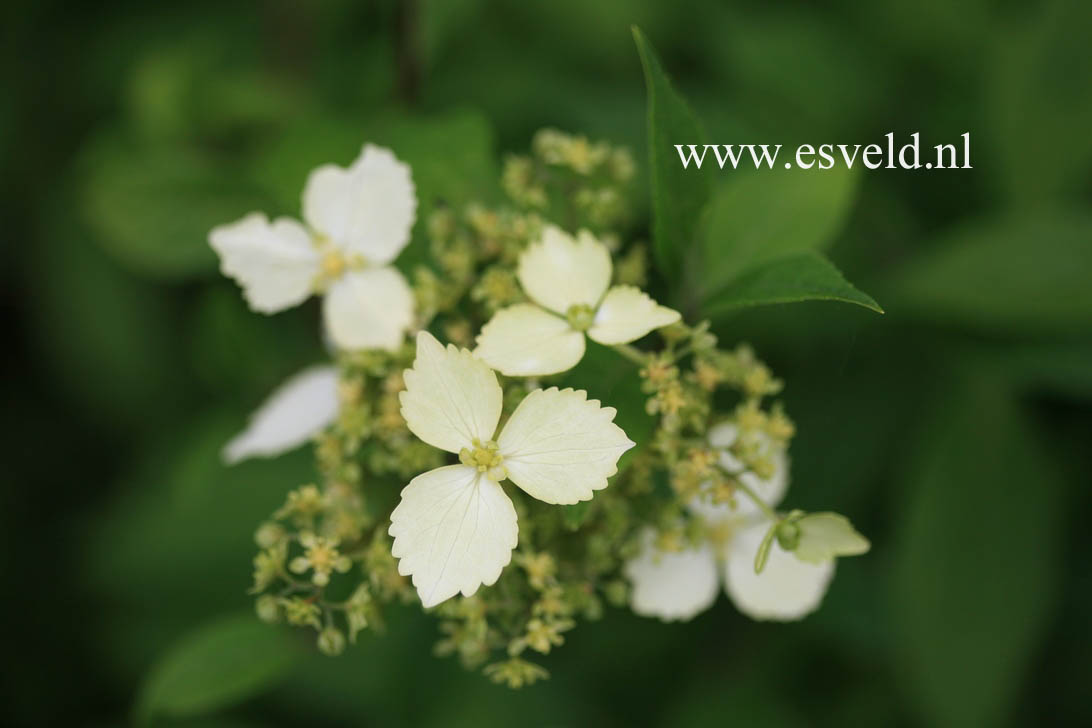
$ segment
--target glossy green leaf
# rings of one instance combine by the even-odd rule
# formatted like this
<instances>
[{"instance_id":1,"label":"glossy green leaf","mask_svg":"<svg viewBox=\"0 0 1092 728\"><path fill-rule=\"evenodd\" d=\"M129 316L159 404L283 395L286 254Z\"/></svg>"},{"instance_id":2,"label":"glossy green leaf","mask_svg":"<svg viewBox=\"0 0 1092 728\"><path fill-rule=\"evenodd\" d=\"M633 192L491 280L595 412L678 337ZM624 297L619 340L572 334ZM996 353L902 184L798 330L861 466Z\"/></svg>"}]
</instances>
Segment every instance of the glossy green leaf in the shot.
<instances>
[{"instance_id":1,"label":"glossy green leaf","mask_svg":"<svg viewBox=\"0 0 1092 728\"><path fill-rule=\"evenodd\" d=\"M715 319L732 311L753 306L814 300L830 300L856 304L880 313L884 312L871 297L852 286L825 256L813 251L802 251L761 263L743 272L718 293L709 297L702 309L702 315Z\"/></svg>"},{"instance_id":2,"label":"glossy green leaf","mask_svg":"<svg viewBox=\"0 0 1092 728\"><path fill-rule=\"evenodd\" d=\"M695 227L700 213L710 195L711 172L700 172L695 168L683 169L675 144L705 144L705 135L699 121L665 75L654 49L639 29L634 26L632 30L644 71L647 94L647 129L652 210L653 249L662 273L671 281L678 283L683 274L687 258L694 245Z\"/></svg>"},{"instance_id":3,"label":"glossy green leaf","mask_svg":"<svg viewBox=\"0 0 1092 728\"><path fill-rule=\"evenodd\" d=\"M1056 595L1057 535L1063 486L1057 465L1029 427L1011 391L976 373L952 391L945 391L932 418L928 419L914 459L906 471L903 503L899 506L892 577L892 613L897 673L930 726L1002 725L1027 676L1028 660L1041 638Z\"/></svg>"},{"instance_id":4,"label":"glossy green leaf","mask_svg":"<svg viewBox=\"0 0 1092 728\"><path fill-rule=\"evenodd\" d=\"M898 272L890 286L891 306L903 315L942 324L970 327L991 332L1015 332L1035 335L1088 331L1092 324L1092 287L1089 283L1092 266L1092 216L1070 212L1007 220L1001 219L970 224L952 232L932 244L927 252Z\"/></svg>"},{"instance_id":5,"label":"glossy green leaf","mask_svg":"<svg viewBox=\"0 0 1092 728\"><path fill-rule=\"evenodd\" d=\"M252 614L221 619L203 626L185 636L159 660L148 675L139 695L136 711L139 718L146 720L156 717L186 717L204 714L241 702L271 688L284 677L302 653L300 643L288 632L260 622Z\"/></svg>"},{"instance_id":6,"label":"glossy green leaf","mask_svg":"<svg viewBox=\"0 0 1092 728\"><path fill-rule=\"evenodd\" d=\"M702 295L712 295L722 290L743 272L792 252L827 249L843 226L856 196L858 173L842 166L827 170L772 170L730 173L725 181L718 185L702 216L698 234L701 254L701 265L695 272Z\"/></svg>"}]
</instances>

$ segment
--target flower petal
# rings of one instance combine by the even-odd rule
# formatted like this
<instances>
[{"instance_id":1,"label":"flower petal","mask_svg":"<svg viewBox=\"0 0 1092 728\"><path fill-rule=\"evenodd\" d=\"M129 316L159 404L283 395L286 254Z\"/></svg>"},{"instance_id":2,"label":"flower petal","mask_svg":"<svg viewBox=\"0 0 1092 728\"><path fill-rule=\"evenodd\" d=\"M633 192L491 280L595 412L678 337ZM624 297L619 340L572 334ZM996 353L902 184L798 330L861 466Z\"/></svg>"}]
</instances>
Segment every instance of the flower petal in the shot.
<instances>
[{"instance_id":1,"label":"flower petal","mask_svg":"<svg viewBox=\"0 0 1092 728\"><path fill-rule=\"evenodd\" d=\"M431 607L459 593L469 597L483 584L490 585L496 582L504 566L508 564L518 539L517 515L511 501L498 484L473 468L462 465L452 465L430 471L416 477L403 489L400 502L391 515L390 535L394 538L392 553L399 561L398 568L401 575L410 575L424 606Z\"/></svg>"},{"instance_id":2,"label":"flower petal","mask_svg":"<svg viewBox=\"0 0 1092 728\"><path fill-rule=\"evenodd\" d=\"M588 336L601 344L610 345L632 342L654 330L678 322L681 318L679 312L658 304L645 293L633 286L615 286L609 290L596 312L593 325L588 331Z\"/></svg>"},{"instance_id":3,"label":"flower petal","mask_svg":"<svg viewBox=\"0 0 1092 728\"><path fill-rule=\"evenodd\" d=\"M799 530L799 540L794 554L798 559L810 563L820 563L841 556L851 556L866 553L870 548L870 542L855 529L847 518L839 514L830 512L808 513L794 523Z\"/></svg>"},{"instance_id":4,"label":"flower petal","mask_svg":"<svg viewBox=\"0 0 1092 728\"><path fill-rule=\"evenodd\" d=\"M534 390L520 403L497 439L508 475L516 485L534 497L547 503L570 504L590 499L594 491L607 487L607 478L616 473L619 456L635 445L613 421L616 409L601 406L597 400L588 400L585 390L559 390L555 387L547 390Z\"/></svg>"},{"instance_id":5,"label":"flower petal","mask_svg":"<svg viewBox=\"0 0 1092 728\"><path fill-rule=\"evenodd\" d=\"M337 418L339 408L337 386L339 377L334 366L314 366L297 373L275 390L251 417L248 427L225 446L222 456L226 463L232 464L254 456L272 457L299 446L321 431Z\"/></svg>"},{"instance_id":6,"label":"flower petal","mask_svg":"<svg viewBox=\"0 0 1092 728\"><path fill-rule=\"evenodd\" d=\"M739 610L754 619L785 621L800 619L818 608L834 573L834 561L829 561L815 565L802 562L774 542L771 547L768 560L761 574L755 574L754 561L758 548L768 528L769 523L757 523L738 532L732 542L725 563L725 590Z\"/></svg>"},{"instance_id":7,"label":"flower petal","mask_svg":"<svg viewBox=\"0 0 1092 728\"><path fill-rule=\"evenodd\" d=\"M612 266L608 249L588 232L582 230L575 239L556 226L546 225L540 240L526 249L519 258L518 277L525 293L536 303L564 316L572 305L583 304L593 308L598 304L610 281Z\"/></svg>"},{"instance_id":8,"label":"flower petal","mask_svg":"<svg viewBox=\"0 0 1092 728\"><path fill-rule=\"evenodd\" d=\"M214 228L209 235L209 243L220 257L222 273L236 280L243 288L244 296L252 309L264 313L273 313L299 304L311 295L313 282L318 272L319 257L305 228L296 221L281 217L271 223L263 213L252 213L238 221Z\"/></svg>"},{"instance_id":9,"label":"flower petal","mask_svg":"<svg viewBox=\"0 0 1092 728\"><path fill-rule=\"evenodd\" d=\"M409 166L399 161L389 149L366 144L361 154L348 169L329 164L313 170L308 179L303 194L303 212L305 221L317 231L329 238L344 251L361 255L372 265L384 265L394 260L409 241L416 213L417 202Z\"/></svg>"},{"instance_id":10,"label":"flower petal","mask_svg":"<svg viewBox=\"0 0 1092 728\"><path fill-rule=\"evenodd\" d=\"M707 543L698 548L679 552L664 552L655 547L656 531L648 527L641 535L642 550L639 556L626 563L623 570L632 585L631 606L634 612L643 616L658 617L664 621L688 620L709 608L714 602L718 592L719 580L715 556L711 546Z\"/></svg>"},{"instance_id":11,"label":"flower petal","mask_svg":"<svg viewBox=\"0 0 1092 728\"><path fill-rule=\"evenodd\" d=\"M416 356L413 367L404 373L406 390L400 394L401 412L410 430L425 442L448 452L457 453L464 447L471 447L474 438L483 442L493 438L501 413L502 391L492 370L468 351L449 344L446 349L429 332L423 331L417 335Z\"/></svg>"},{"instance_id":12,"label":"flower petal","mask_svg":"<svg viewBox=\"0 0 1092 728\"><path fill-rule=\"evenodd\" d=\"M735 525L747 523L748 519L744 517L744 512L741 507L742 501L747 499L745 495L739 495L736 499L736 505L726 502L713 503L707 496L701 495L691 498L686 504L686 509L703 520L708 526L715 527L731 524ZM745 512L749 515L750 511Z\"/></svg>"},{"instance_id":13,"label":"flower petal","mask_svg":"<svg viewBox=\"0 0 1092 728\"><path fill-rule=\"evenodd\" d=\"M413 294L401 273L393 267L386 266L349 272L336 280L327 292L324 302L324 320L332 340L339 348L348 350L369 349L393 350L400 346L413 319L414 303Z\"/></svg>"},{"instance_id":14,"label":"flower petal","mask_svg":"<svg viewBox=\"0 0 1092 728\"><path fill-rule=\"evenodd\" d=\"M563 372L575 366L581 359L585 351L585 338L583 334L572 329L566 320L548 312L534 304L518 304L498 311L483 328L477 339L477 347L474 353L491 367L508 376L538 376Z\"/></svg>"}]
</instances>

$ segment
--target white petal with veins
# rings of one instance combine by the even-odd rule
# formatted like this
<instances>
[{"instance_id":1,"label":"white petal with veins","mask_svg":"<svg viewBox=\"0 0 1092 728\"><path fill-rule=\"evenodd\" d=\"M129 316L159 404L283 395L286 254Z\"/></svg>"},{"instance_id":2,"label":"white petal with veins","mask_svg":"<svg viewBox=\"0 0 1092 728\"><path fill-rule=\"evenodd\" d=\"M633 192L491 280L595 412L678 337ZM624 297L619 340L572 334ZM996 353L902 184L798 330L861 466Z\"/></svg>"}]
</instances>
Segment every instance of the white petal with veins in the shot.
<instances>
[{"instance_id":1,"label":"white petal with veins","mask_svg":"<svg viewBox=\"0 0 1092 728\"><path fill-rule=\"evenodd\" d=\"M556 226L548 225L543 228L542 237L523 252L520 257L517 274L524 292L536 303L564 316L572 305L582 304L593 308L599 303L611 279L612 265L608 249L588 232L582 230L575 239Z\"/></svg>"},{"instance_id":2,"label":"white petal with veins","mask_svg":"<svg viewBox=\"0 0 1092 728\"><path fill-rule=\"evenodd\" d=\"M445 451L457 453L463 448L471 447L474 439L484 442L493 438L501 413L502 391L495 374L486 364L466 350L450 345L445 347L425 330L418 334L416 356L413 367L404 373L406 390L400 394L401 412L410 430L423 441Z\"/></svg>"},{"instance_id":3,"label":"white petal with veins","mask_svg":"<svg viewBox=\"0 0 1092 728\"><path fill-rule=\"evenodd\" d=\"M607 486L607 479L616 473L619 456L635 445L613 421L616 409L601 406L597 400L588 400L586 391L552 388L532 391L519 405L497 439L504 466L512 481L531 496L548 503L569 504L590 499L595 491Z\"/></svg>"},{"instance_id":4,"label":"white petal with veins","mask_svg":"<svg viewBox=\"0 0 1092 728\"><path fill-rule=\"evenodd\" d=\"M678 322L681 316L678 312L658 304L646 294L634 286L615 286L609 290L595 314L593 325L588 331L588 336L601 344L610 345L632 342L659 328Z\"/></svg>"},{"instance_id":5,"label":"white petal with veins","mask_svg":"<svg viewBox=\"0 0 1092 728\"><path fill-rule=\"evenodd\" d=\"M452 465L430 471L416 477L403 489L401 501L392 513L389 533L394 538L392 553L399 561L399 574L411 576L424 607L431 607L459 593L469 597L481 586L495 583L504 567L509 563L518 539L517 515L511 501L497 483L473 468L462 465Z\"/></svg>"},{"instance_id":6,"label":"white petal with veins","mask_svg":"<svg viewBox=\"0 0 1092 728\"><path fill-rule=\"evenodd\" d=\"M533 304L518 304L497 312L483 328L477 339L475 354L493 368L508 376L537 376L558 373L570 369L581 360L585 351L585 338L583 334L572 329L566 320Z\"/></svg>"}]
</instances>

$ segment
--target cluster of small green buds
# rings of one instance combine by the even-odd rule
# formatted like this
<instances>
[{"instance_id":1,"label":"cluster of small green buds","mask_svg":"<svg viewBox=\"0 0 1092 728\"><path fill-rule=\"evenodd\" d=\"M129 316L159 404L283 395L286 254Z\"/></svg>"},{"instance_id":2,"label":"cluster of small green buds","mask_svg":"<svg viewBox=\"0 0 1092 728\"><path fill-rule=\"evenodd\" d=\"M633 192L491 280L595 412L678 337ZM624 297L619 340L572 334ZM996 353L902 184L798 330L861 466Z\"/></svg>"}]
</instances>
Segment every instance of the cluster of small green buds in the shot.
<instances>
[{"instance_id":1,"label":"cluster of small green buds","mask_svg":"<svg viewBox=\"0 0 1092 728\"><path fill-rule=\"evenodd\" d=\"M604 141L593 142L583 136L567 134L555 129L542 129L535 135L530 156L510 155L505 162L501 184L509 198L520 207L541 212L549 218L562 222L569 228L587 227L598 232L605 232L619 224L628 215L629 185L636 173L636 165L629 149L613 146Z\"/></svg>"},{"instance_id":2,"label":"cluster of small green buds","mask_svg":"<svg viewBox=\"0 0 1092 728\"><path fill-rule=\"evenodd\" d=\"M471 299L481 304L485 310L491 315L501 309L523 300L524 297L514 272L508 267L497 265L486 269L470 292Z\"/></svg>"},{"instance_id":3,"label":"cluster of small green buds","mask_svg":"<svg viewBox=\"0 0 1092 728\"><path fill-rule=\"evenodd\" d=\"M511 688L516 689L531 685L540 680L548 678L549 674L544 668L516 657L486 666L485 675L498 684L503 684Z\"/></svg>"}]
</instances>

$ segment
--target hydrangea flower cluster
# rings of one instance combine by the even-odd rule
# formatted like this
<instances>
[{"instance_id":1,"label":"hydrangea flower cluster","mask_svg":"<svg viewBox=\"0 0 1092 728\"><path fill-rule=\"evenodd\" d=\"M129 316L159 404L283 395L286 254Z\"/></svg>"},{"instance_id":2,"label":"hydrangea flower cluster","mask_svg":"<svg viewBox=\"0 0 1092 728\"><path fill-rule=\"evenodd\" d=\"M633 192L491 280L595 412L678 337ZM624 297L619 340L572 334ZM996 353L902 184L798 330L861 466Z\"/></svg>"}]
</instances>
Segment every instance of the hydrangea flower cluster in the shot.
<instances>
[{"instance_id":1,"label":"hydrangea flower cluster","mask_svg":"<svg viewBox=\"0 0 1092 728\"><path fill-rule=\"evenodd\" d=\"M509 158L502 181L512 203L498 208L438 209L417 228L430 247L431 264L401 273L393 264L413 233L417 206L411 170L390 151L369 145L349 168L324 165L310 175L303 194L303 224L254 213L211 232L210 243L254 310L269 314L323 293L323 320L334 362L309 368L286 381L224 449L225 462L273 456L312 440L318 478L291 491L283 506L257 529L253 589L260 618L316 630L319 650L336 656L365 629L379 629L392 603L417 603L439 615L442 638L436 649L512 688L530 684L548 674L527 655L550 653L579 619L598 619L606 603L665 620L689 619L712 605L722 586L740 611L756 619L797 620L818 607L833 575L836 558L865 552L869 543L839 514L775 510L786 493L793 424L773 399L783 386L746 345L722 349L706 323L691 326L641 290L649 278L643 245L621 247L610 227L625 219L625 201L634 166L628 151L548 129L536 135L530 155ZM617 412L609 395L626 391L628 411Z\"/></svg>"}]
</instances>

